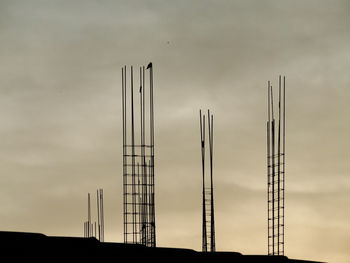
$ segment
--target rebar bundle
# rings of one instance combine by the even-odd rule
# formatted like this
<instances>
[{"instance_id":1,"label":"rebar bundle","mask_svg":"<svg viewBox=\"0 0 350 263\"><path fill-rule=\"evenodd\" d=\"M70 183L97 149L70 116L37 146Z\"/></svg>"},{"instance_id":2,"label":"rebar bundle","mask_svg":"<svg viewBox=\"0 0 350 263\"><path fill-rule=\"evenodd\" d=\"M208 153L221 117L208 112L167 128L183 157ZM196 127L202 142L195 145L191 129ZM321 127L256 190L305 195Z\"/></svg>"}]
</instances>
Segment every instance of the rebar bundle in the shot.
<instances>
[{"instance_id":1,"label":"rebar bundle","mask_svg":"<svg viewBox=\"0 0 350 263\"><path fill-rule=\"evenodd\" d=\"M277 122L275 118L273 91L270 81L268 81L268 110L267 133L267 186L268 208L268 255L284 255L284 246L285 242L284 238L285 214L285 76L282 84L282 77L279 75L278 100L278 111Z\"/></svg>"},{"instance_id":2,"label":"rebar bundle","mask_svg":"<svg viewBox=\"0 0 350 263\"><path fill-rule=\"evenodd\" d=\"M214 198L213 175L213 116L208 109L208 130L209 152L209 163L210 167L209 174L209 179L208 176L205 172L205 160L206 146L205 133L206 127L205 122L205 118L200 109L200 130L202 166L202 252L215 252L215 229L214 206ZM207 186L207 178L209 181L209 186Z\"/></svg>"},{"instance_id":3,"label":"rebar bundle","mask_svg":"<svg viewBox=\"0 0 350 263\"><path fill-rule=\"evenodd\" d=\"M122 96L123 142L123 199L124 243L137 243L152 247L156 246L155 202L154 181L154 120L153 97L153 70L152 63L148 63L147 69L143 66L139 68L139 99L134 90L134 70L132 65L128 71L126 65L122 69ZM134 106L138 100L138 108ZM145 74L147 70L149 74Z\"/></svg>"},{"instance_id":4,"label":"rebar bundle","mask_svg":"<svg viewBox=\"0 0 350 263\"><path fill-rule=\"evenodd\" d=\"M104 242L104 215L103 194L103 189L98 189L97 192L96 199L97 205L96 209L97 213L97 222L92 223L91 204L91 197L89 192L88 195L88 216L87 221L84 222L84 237L88 238L90 237L94 237L98 239L99 241Z\"/></svg>"}]
</instances>

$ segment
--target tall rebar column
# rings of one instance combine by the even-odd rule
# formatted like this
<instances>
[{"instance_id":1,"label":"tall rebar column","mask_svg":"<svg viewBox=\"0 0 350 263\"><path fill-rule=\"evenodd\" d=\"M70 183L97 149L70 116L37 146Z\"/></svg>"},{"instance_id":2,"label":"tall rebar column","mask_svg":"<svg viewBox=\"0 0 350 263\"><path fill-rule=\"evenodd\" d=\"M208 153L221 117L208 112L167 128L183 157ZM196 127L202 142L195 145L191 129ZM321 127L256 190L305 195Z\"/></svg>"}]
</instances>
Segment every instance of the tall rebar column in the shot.
<instances>
[{"instance_id":1,"label":"tall rebar column","mask_svg":"<svg viewBox=\"0 0 350 263\"><path fill-rule=\"evenodd\" d=\"M123 201L124 243L128 243L141 244L152 247L156 246L155 202L154 179L154 117L153 94L153 68L152 63L148 63L147 69L143 66L139 68L139 103L137 101L134 90L134 71L132 65L128 71L126 65L122 69L122 102L123 136Z\"/></svg>"},{"instance_id":2,"label":"tall rebar column","mask_svg":"<svg viewBox=\"0 0 350 263\"><path fill-rule=\"evenodd\" d=\"M285 202L285 76L282 84L282 77L279 75L278 98L278 115L277 124L275 119L273 90L270 81L268 81L268 102L267 111L268 115L267 126L267 188L268 210L268 255L284 255L284 250Z\"/></svg>"},{"instance_id":3,"label":"tall rebar column","mask_svg":"<svg viewBox=\"0 0 350 263\"><path fill-rule=\"evenodd\" d=\"M214 205L214 198L213 175L213 115L211 115L208 109L208 130L209 152L209 163L210 167L209 172L209 178L206 178L205 167L206 146L205 133L206 127L205 122L205 118L200 109L200 137L201 141L202 173L202 252L215 252L216 249L215 244L215 228ZM209 187L205 185L207 185L207 179L209 179Z\"/></svg>"}]
</instances>

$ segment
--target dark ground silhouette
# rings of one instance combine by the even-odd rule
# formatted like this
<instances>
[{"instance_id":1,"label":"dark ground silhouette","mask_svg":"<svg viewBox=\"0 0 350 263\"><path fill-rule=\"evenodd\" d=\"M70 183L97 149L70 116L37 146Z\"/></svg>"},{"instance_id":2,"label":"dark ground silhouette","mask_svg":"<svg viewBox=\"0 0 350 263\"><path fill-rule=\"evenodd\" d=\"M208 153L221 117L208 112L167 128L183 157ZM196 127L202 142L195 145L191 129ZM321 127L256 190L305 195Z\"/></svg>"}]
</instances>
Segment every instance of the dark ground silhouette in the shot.
<instances>
[{"instance_id":1,"label":"dark ground silhouette","mask_svg":"<svg viewBox=\"0 0 350 263\"><path fill-rule=\"evenodd\" d=\"M235 252L224 252L204 253L195 251L190 249L170 248L151 248L140 245L118 243L100 242L96 238L65 237L47 236L42 234L34 233L14 232L0 231L1 257L3 259L7 258L7 262L102 262L183 262L221 262L244 263L252 262L257 263L312 263L312 261L295 260L282 256L250 255L245 255Z\"/></svg>"}]
</instances>

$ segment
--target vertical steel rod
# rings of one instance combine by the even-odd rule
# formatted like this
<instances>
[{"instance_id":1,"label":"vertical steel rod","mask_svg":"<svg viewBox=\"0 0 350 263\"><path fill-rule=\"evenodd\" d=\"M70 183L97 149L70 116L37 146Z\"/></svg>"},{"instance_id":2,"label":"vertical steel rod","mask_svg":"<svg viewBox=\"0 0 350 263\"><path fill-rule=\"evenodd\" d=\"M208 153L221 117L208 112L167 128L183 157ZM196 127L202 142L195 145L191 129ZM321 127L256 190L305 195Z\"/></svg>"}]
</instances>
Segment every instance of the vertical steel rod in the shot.
<instances>
[{"instance_id":1,"label":"vertical steel rod","mask_svg":"<svg viewBox=\"0 0 350 263\"><path fill-rule=\"evenodd\" d=\"M209 140L210 160L210 189L211 193L210 197L211 207L211 228L210 232L211 236L210 238L211 248L211 252L215 252L216 248L215 239L215 227L214 206L214 197L213 176L213 115L210 115L209 109L208 111L208 120Z\"/></svg>"},{"instance_id":2,"label":"vertical steel rod","mask_svg":"<svg viewBox=\"0 0 350 263\"><path fill-rule=\"evenodd\" d=\"M88 237L90 237L92 232L90 231L92 231L91 228L91 213L90 198L90 193L88 193L88 222L89 226L88 231Z\"/></svg>"},{"instance_id":3,"label":"vertical steel rod","mask_svg":"<svg viewBox=\"0 0 350 263\"><path fill-rule=\"evenodd\" d=\"M98 234L98 240L101 241L100 225L100 212L99 197L99 190L97 190L96 193L97 210L97 218Z\"/></svg>"},{"instance_id":4,"label":"vertical steel rod","mask_svg":"<svg viewBox=\"0 0 350 263\"><path fill-rule=\"evenodd\" d=\"M280 223L281 215L281 165L281 157L280 159L281 153L281 103L281 76L279 76L279 91L278 118L278 130L277 155L277 159L278 167L277 165L278 172L277 170L278 178L277 177L278 185L278 205L277 203L278 209L278 216L277 214L278 219L277 226L278 224L277 233L277 253L279 256L280 252L280 227L281 221Z\"/></svg>"},{"instance_id":5,"label":"vertical steel rod","mask_svg":"<svg viewBox=\"0 0 350 263\"><path fill-rule=\"evenodd\" d=\"M268 254L272 253L271 252L271 245L270 241L271 231L271 215L270 217L271 211L270 190L271 186L270 179L270 126L269 128L270 124L268 122L267 125L267 153L268 155L267 160L268 164L267 173L268 173L267 180L267 193L268 205L267 209L268 217L268 226L267 230L268 238Z\"/></svg>"},{"instance_id":6,"label":"vertical steel rod","mask_svg":"<svg viewBox=\"0 0 350 263\"><path fill-rule=\"evenodd\" d=\"M282 176L283 184L283 194L282 199L283 197L282 208L283 214L282 225L283 233L282 240L283 244L282 249L282 255L284 255L284 242L285 242L284 238L285 220L285 153L286 155L285 150L285 75L283 78L283 120L282 124L283 128L283 172Z\"/></svg>"},{"instance_id":7,"label":"vertical steel rod","mask_svg":"<svg viewBox=\"0 0 350 263\"><path fill-rule=\"evenodd\" d=\"M127 219L127 194L126 196L127 190L127 172L126 151L126 143L127 145L126 138L126 90L125 86L126 74L126 65L122 70L122 110L123 130L123 217L124 237L124 241L126 244L127 240L127 223L126 225Z\"/></svg>"},{"instance_id":8,"label":"vertical steel rod","mask_svg":"<svg viewBox=\"0 0 350 263\"><path fill-rule=\"evenodd\" d=\"M201 138L200 136L201 142L201 147L202 167L202 250L203 252L207 252L207 233L206 220L205 191L205 118L206 117L202 116L202 113L200 109L200 132Z\"/></svg>"},{"instance_id":9,"label":"vertical steel rod","mask_svg":"<svg viewBox=\"0 0 350 263\"><path fill-rule=\"evenodd\" d=\"M132 229L133 243L137 243L136 228L135 221L136 223L136 200L135 196L136 192L135 187L135 135L134 114L134 103L133 82L133 68L131 65L131 77L130 82L131 80L131 87L130 85L131 91L131 119L132 139L131 137L132 143L132 172L132 219L133 217L132 224Z\"/></svg>"},{"instance_id":10,"label":"vertical steel rod","mask_svg":"<svg viewBox=\"0 0 350 263\"><path fill-rule=\"evenodd\" d=\"M100 190L101 192L100 191L101 195L101 206L100 204L101 212L101 230L102 242L104 242L104 194L103 189Z\"/></svg>"},{"instance_id":11,"label":"vertical steel rod","mask_svg":"<svg viewBox=\"0 0 350 263\"><path fill-rule=\"evenodd\" d=\"M274 250L275 244L275 123L273 107L273 95L272 86L270 86L271 91L270 92L271 97L272 123L271 139L272 145L271 144L272 154L271 160L272 172L271 182L272 186L272 234L272 240L273 250ZM275 254L275 251L272 253Z\"/></svg>"}]
</instances>

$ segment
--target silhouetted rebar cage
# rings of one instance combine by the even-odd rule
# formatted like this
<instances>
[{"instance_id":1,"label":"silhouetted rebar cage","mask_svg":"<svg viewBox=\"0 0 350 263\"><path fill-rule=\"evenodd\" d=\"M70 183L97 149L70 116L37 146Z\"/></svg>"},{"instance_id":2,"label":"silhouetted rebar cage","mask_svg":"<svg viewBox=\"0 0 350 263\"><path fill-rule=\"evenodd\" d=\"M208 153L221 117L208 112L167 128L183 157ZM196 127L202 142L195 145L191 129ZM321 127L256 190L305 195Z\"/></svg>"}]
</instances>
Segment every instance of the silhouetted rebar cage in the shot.
<instances>
[{"instance_id":1,"label":"silhouetted rebar cage","mask_svg":"<svg viewBox=\"0 0 350 263\"><path fill-rule=\"evenodd\" d=\"M104 242L104 215L103 194L103 189L98 189L96 192L96 201L97 207L96 205L97 217L97 222L92 223L91 202L90 193L88 193L88 216L87 221L84 222L84 237L88 238L90 237L94 237L98 239L99 241Z\"/></svg>"},{"instance_id":2,"label":"silhouetted rebar cage","mask_svg":"<svg viewBox=\"0 0 350 263\"><path fill-rule=\"evenodd\" d=\"M214 198L213 175L213 115L211 115L208 109L208 130L209 152L209 175L206 174L205 164L206 162L206 138L205 133L206 127L205 122L205 118L200 109L200 130L202 166L202 252L215 252L215 228L214 205Z\"/></svg>"},{"instance_id":3,"label":"silhouetted rebar cage","mask_svg":"<svg viewBox=\"0 0 350 263\"><path fill-rule=\"evenodd\" d=\"M277 121L275 118L274 105L273 90L270 81L268 81L268 110L267 133L267 179L268 211L268 255L284 255L284 246L285 242L284 238L285 214L285 76L282 84L282 77L279 75L278 100L278 112Z\"/></svg>"},{"instance_id":4,"label":"silhouetted rebar cage","mask_svg":"<svg viewBox=\"0 0 350 263\"><path fill-rule=\"evenodd\" d=\"M124 243L130 243L141 244L152 247L156 246L155 202L154 181L154 120L153 97L153 68L151 62L146 68L143 66L139 68L138 86L135 93L136 83L134 79L134 70L132 66L128 69L125 65L122 69L122 98L123 132L123 180L124 234Z\"/></svg>"}]
</instances>

